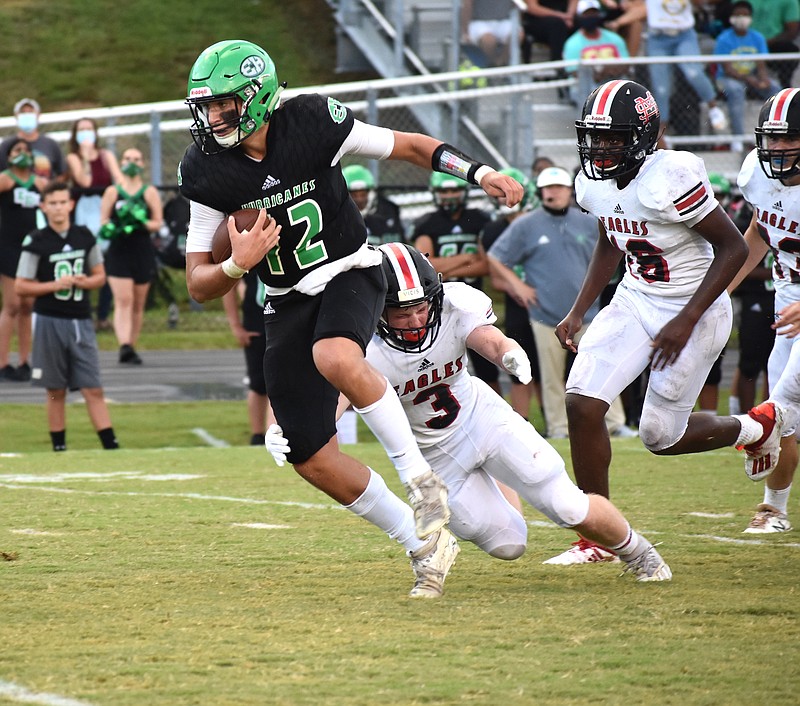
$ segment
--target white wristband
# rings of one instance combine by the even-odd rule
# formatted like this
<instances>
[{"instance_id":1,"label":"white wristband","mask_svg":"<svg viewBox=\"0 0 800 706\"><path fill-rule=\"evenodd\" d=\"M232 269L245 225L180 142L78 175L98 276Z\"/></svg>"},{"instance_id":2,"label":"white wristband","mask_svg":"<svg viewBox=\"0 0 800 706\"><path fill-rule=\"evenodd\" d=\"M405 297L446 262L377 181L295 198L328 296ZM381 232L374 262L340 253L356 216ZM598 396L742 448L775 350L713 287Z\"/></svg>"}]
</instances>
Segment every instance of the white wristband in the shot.
<instances>
[{"instance_id":1,"label":"white wristband","mask_svg":"<svg viewBox=\"0 0 800 706\"><path fill-rule=\"evenodd\" d=\"M226 276L232 279L241 279L249 271L240 267L234 262L232 255L230 257L221 263L222 270Z\"/></svg>"},{"instance_id":2,"label":"white wristband","mask_svg":"<svg viewBox=\"0 0 800 706\"><path fill-rule=\"evenodd\" d=\"M476 184L479 185L483 177L492 172L496 171L495 169L487 165L482 165L476 170L473 178Z\"/></svg>"}]
</instances>

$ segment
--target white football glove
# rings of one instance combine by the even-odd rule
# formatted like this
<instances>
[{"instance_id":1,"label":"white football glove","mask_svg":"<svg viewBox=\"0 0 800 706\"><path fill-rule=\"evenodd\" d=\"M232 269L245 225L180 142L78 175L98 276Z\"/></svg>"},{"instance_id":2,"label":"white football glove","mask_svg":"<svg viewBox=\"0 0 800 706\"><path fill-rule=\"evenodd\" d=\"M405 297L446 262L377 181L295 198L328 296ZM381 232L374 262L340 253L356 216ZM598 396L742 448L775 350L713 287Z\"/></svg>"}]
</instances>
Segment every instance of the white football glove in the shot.
<instances>
[{"instance_id":1,"label":"white football glove","mask_svg":"<svg viewBox=\"0 0 800 706\"><path fill-rule=\"evenodd\" d=\"M281 468L286 461L286 454L291 451L288 441L283 435L283 431L280 425L276 424L272 424L267 430L265 436L265 448L272 456L276 464Z\"/></svg>"},{"instance_id":2,"label":"white football glove","mask_svg":"<svg viewBox=\"0 0 800 706\"><path fill-rule=\"evenodd\" d=\"M529 384L532 380L532 374L530 361L525 353L520 347L506 352L502 358L502 363L506 371L517 377L522 384Z\"/></svg>"}]
</instances>

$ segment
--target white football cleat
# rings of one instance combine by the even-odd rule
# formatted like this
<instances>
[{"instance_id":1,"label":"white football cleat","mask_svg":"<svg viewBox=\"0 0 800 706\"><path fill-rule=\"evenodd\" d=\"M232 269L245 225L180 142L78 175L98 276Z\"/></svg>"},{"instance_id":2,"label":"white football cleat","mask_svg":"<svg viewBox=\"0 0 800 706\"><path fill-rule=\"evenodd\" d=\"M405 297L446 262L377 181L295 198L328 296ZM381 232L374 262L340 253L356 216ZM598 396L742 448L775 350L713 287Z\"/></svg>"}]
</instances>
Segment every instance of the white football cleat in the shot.
<instances>
[{"instance_id":1,"label":"white football cleat","mask_svg":"<svg viewBox=\"0 0 800 706\"><path fill-rule=\"evenodd\" d=\"M568 550L541 563L544 564L567 565L601 562L619 562L620 560L617 555L605 548L587 539L581 537L578 541L573 543L572 547Z\"/></svg>"},{"instance_id":2,"label":"white football cleat","mask_svg":"<svg viewBox=\"0 0 800 706\"><path fill-rule=\"evenodd\" d=\"M447 529L442 528L430 538L429 542L416 552L409 554L411 561L411 566L416 578L414 586L408 596L428 598L440 597L443 593L443 587L447 574L454 564L460 548L456 539Z\"/></svg>"},{"instance_id":3,"label":"white football cleat","mask_svg":"<svg viewBox=\"0 0 800 706\"><path fill-rule=\"evenodd\" d=\"M763 435L755 442L744 446L745 456L745 470L747 477L754 481L762 480L772 473L777 465L780 452L781 435L784 424L784 412L781 406L772 400L762 403L748 411L748 416L761 424L764 431Z\"/></svg>"},{"instance_id":4,"label":"white football cleat","mask_svg":"<svg viewBox=\"0 0 800 706\"><path fill-rule=\"evenodd\" d=\"M768 504L761 503L757 506L757 510L748 526L742 533L779 533L791 531L792 526L786 514L781 512L776 508Z\"/></svg>"},{"instance_id":5,"label":"white football cleat","mask_svg":"<svg viewBox=\"0 0 800 706\"><path fill-rule=\"evenodd\" d=\"M446 485L431 469L412 479L406 486L409 502L414 511L416 533L419 538L424 539L443 527L450 520L450 512L447 502L448 494Z\"/></svg>"}]
</instances>

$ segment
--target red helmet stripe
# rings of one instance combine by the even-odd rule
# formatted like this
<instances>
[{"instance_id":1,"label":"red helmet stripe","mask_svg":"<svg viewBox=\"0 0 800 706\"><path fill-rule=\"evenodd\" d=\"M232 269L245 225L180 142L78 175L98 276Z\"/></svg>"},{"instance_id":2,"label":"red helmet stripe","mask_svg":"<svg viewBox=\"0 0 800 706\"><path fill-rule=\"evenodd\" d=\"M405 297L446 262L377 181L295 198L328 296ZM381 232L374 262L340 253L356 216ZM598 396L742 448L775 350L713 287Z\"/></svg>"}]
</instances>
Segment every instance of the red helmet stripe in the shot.
<instances>
[{"instance_id":1,"label":"red helmet stripe","mask_svg":"<svg viewBox=\"0 0 800 706\"><path fill-rule=\"evenodd\" d=\"M800 89L794 88L787 88L782 90L775 96L770 113L770 121L788 122L787 113L791 102Z\"/></svg>"},{"instance_id":2,"label":"red helmet stripe","mask_svg":"<svg viewBox=\"0 0 800 706\"><path fill-rule=\"evenodd\" d=\"M402 244L396 243L390 243L381 247L387 254L397 277L398 282L403 290L411 289L422 286L418 273L411 257L407 250Z\"/></svg>"},{"instance_id":3,"label":"red helmet stripe","mask_svg":"<svg viewBox=\"0 0 800 706\"><path fill-rule=\"evenodd\" d=\"M598 93L592 110L592 114L597 115L606 115L610 109L617 92L627 82L623 80L612 80L603 85L602 89Z\"/></svg>"}]
</instances>

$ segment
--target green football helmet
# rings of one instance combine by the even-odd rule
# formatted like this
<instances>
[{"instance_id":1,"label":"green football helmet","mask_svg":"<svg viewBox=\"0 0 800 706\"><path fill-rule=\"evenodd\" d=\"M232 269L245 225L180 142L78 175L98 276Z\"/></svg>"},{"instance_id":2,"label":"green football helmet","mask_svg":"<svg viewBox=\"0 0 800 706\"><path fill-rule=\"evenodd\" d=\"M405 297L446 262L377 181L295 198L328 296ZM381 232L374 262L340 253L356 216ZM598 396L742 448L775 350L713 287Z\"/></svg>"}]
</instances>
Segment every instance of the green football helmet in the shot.
<instances>
[{"instance_id":1,"label":"green football helmet","mask_svg":"<svg viewBox=\"0 0 800 706\"><path fill-rule=\"evenodd\" d=\"M436 206L449 213L455 212L463 208L467 201L469 184L464 180L446 173L440 172L432 172L430 179L430 187ZM442 194L444 190L453 191L457 190L457 194Z\"/></svg>"},{"instance_id":2,"label":"green football helmet","mask_svg":"<svg viewBox=\"0 0 800 706\"><path fill-rule=\"evenodd\" d=\"M205 153L214 154L236 146L268 122L279 101L279 96L286 84L279 84L274 63L266 52L254 43L243 40L225 40L212 45L202 52L192 67L188 82L186 102L192 114L193 124L190 130L196 144ZM233 98L237 111L227 111L219 116L214 125L210 124L208 110L210 103Z\"/></svg>"},{"instance_id":3,"label":"green football helmet","mask_svg":"<svg viewBox=\"0 0 800 706\"><path fill-rule=\"evenodd\" d=\"M363 217L372 212L374 208L376 200L376 182L370 170L363 166L358 164L352 164L342 168L342 173L346 183L347 188Z\"/></svg>"}]
</instances>

